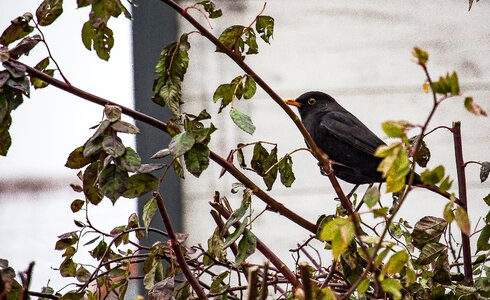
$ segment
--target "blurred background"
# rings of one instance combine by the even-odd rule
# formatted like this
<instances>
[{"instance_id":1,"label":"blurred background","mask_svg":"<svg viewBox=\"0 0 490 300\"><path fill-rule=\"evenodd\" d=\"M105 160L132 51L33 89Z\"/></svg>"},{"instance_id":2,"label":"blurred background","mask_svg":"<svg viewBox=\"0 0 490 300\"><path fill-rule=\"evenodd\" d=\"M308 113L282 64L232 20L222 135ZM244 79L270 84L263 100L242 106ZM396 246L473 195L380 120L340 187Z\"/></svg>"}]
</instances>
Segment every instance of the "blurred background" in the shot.
<instances>
[{"instance_id":1,"label":"blurred background","mask_svg":"<svg viewBox=\"0 0 490 300\"><path fill-rule=\"evenodd\" d=\"M490 40L488 18L490 3L478 2L468 13L468 0L450 0L397 2L375 1L283 1L268 1L264 14L275 17L274 37L270 46L259 41L259 55L246 57L246 62L284 98L295 97L311 89L327 92L387 142L380 125L385 120L406 120L418 124L424 121L432 104L431 95L423 92L424 73L412 60L411 51L415 45L430 52L429 69L433 78L457 70L463 93L470 95L486 110L490 112ZM76 171L63 167L69 153L93 134L88 128L98 123L103 115L101 108L53 88L32 92L32 96L13 113L12 146L7 157L0 157L0 258L7 258L16 270L24 270L30 261L36 261L32 289L39 289L51 278L51 287L61 288L65 282L53 268L62 263L61 252L54 252L56 236L76 229L72 219L82 217L72 214L68 205L79 196L68 185L77 182ZM148 104L154 115L165 121L169 115L150 101L153 68L161 48L164 44L193 29L180 17L167 18L171 12L159 1L144 1L134 11L134 33L130 21L120 18L109 23L115 34L115 43L109 62L102 61L83 47L80 38L81 27L88 17L89 9L77 9L73 0L64 4L64 13L53 25L43 29L51 51L71 83L92 93L127 106ZM238 144L262 140L279 144L279 157L305 144L288 116L259 88L253 100L237 102L237 109L250 114L257 129L253 137L239 130L229 118L227 108L212 121L220 129L213 134L210 149L225 157ZM235 180L229 173L219 179L220 168L212 162L198 180L187 172L185 181L169 184L168 191L180 195L171 199L177 210L182 207L182 218L174 216L178 227L190 234L189 244L205 243L214 230L208 204L216 190L228 198L234 207L239 207L242 195L229 192ZM204 107L215 116L219 106L212 101L212 95L218 84L227 83L243 72L199 34L191 34L190 66L184 84L185 112L198 113ZM316 162L307 152L298 152L293 157L296 180L291 188L285 188L277 181L270 195L313 223L321 214L332 214L337 203L327 178L320 175ZM431 125L451 125L453 121L461 120L465 160L489 160L490 130L488 118L473 116L464 109L462 96L443 102ZM266 212L253 225L254 233L289 263L294 262L289 250L309 237L309 233L277 214ZM217 35L233 23L249 24L262 9L265 1L215 1L225 15L206 26ZM92 222L107 230L126 223L128 215L140 206L135 199L120 199L114 207L108 200L91 209ZM424 215L442 216L445 199L424 190L416 190L399 214L413 224ZM443 163L452 178L456 178L452 137L447 131L438 131L425 140L432 151L431 168ZM487 208L481 198L488 194L489 182L479 183L479 166L471 165L467 169L469 211L473 224ZM6 28L11 20L27 11L35 12L40 0L2 0L0 14L0 28ZM164 138L147 147L148 138L138 138L138 148L145 161L156 150L167 146ZM23 62L34 64L47 55L40 44ZM253 199L254 211L260 212L265 206L257 199ZM198 12L189 10L195 17L208 24ZM192 1L180 1L181 6L192 5ZM125 139L127 145L135 144L133 140ZM342 184L347 192L352 185ZM262 180L251 175L263 187ZM263 257L255 256L254 260L263 261ZM458 191L455 183L451 191Z\"/></svg>"}]
</instances>

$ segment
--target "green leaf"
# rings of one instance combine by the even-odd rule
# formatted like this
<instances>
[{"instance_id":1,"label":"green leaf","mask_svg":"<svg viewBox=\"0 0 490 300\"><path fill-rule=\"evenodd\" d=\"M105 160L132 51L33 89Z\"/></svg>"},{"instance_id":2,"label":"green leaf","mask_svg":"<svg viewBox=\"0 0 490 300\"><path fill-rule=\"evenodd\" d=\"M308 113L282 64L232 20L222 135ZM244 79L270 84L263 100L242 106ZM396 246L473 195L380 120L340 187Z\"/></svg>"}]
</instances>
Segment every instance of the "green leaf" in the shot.
<instances>
[{"instance_id":1,"label":"green leaf","mask_svg":"<svg viewBox=\"0 0 490 300\"><path fill-rule=\"evenodd\" d=\"M434 275L433 277L434 281L445 285L450 285L451 283L450 266L448 260L448 254L447 249L441 253L435 262Z\"/></svg>"},{"instance_id":2,"label":"green leaf","mask_svg":"<svg viewBox=\"0 0 490 300\"><path fill-rule=\"evenodd\" d=\"M477 243L477 252L481 251L485 251L490 250L490 245L489 240L490 242L490 225L488 224L486 224L482 229L478 238Z\"/></svg>"},{"instance_id":3,"label":"green leaf","mask_svg":"<svg viewBox=\"0 0 490 300\"><path fill-rule=\"evenodd\" d=\"M112 123L111 123L110 127L116 131L119 132L132 134L136 134L140 133L140 130L134 125L130 123L120 120Z\"/></svg>"},{"instance_id":4,"label":"green leaf","mask_svg":"<svg viewBox=\"0 0 490 300\"><path fill-rule=\"evenodd\" d=\"M73 169L80 169L94 161L96 159L93 157L88 157L88 158L83 155L84 149L82 145L71 152L65 164L65 167Z\"/></svg>"},{"instance_id":5,"label":"green leaf","mask_svg":"<svg viewBox=\"0 0 490 300\"><path fill-rule=\"evenodd\" d=\"M98 176L98 172L99 164L97 160L88 166L85 170L83 174L83 191L88 201L92 204L96 205L101 202L103 196L98 184L96 181Z\"/></svg>"},{"instance_id":6,"label":"green leaf","mask_svg":"<svg viewBox=\"0 0 490 300\"><path fill-rule=\"evenodd\" d=\"M244 40L245 45L249 46L248 47L246 54L257 54L258 52L258 44L257 44L255 32L252 30L247 30L244 35L245 39Z\"/></svg>"},{"instance_id":7,"label":"green leaf","mask_svg":"<svg viewBox=\"0 0 490 300\"><path fill-rule=\"evenodd\" d=\"M455 213L455 219L458 226L462 232L468 236L470 235L471 231L470 223L466 210L462 207L458 205L456 208Z\"/></svg>"},{"instance_id":8,"label":"green leaf","mask_svg":"<svg viewBox=\"0 0 490 300\"><path fill-rule=\"evenodd\" d=\"M95 35L95 30L92 26L89 20L86 22L85 22L82 28L82 34L81 32L82 37L82 41L84 45L87 50L92 50L92 42Z\"/></svg>"},{"instance_id":9,"label":"green leaf","mask_svg":"<svg viewBox=\"0 0 490 300\"><path fill-rule=\"evenodd\" d=\"M439 166L438 166L432 170L427 170L421 173L420 179L424 184L428 184L428 185L432 184L436 184L440 182L444 177L445 171L444 167L441 165Z\"/></svg>"},{"instance_id":10,"label":"green leaf","mask_svg":"<svg viewBox=\"0 0 490 300\"><path fill-rule=\"evenodd\" d=\"M259 142L254 145L253 156L251 161L251 165L252 169L256 171L260 176L263 176L267 170L265 169L264 164L263 165L265 159L269 156L269 152L264 148L260 142Z\"/></svg>"},{"instance_id":11,"label":"green leaf","mask_svg":"<svg viewBox=\"0 0 490 300\"><path fill-rule=\"evenodd\" d=\"M156 103L162 106L167 105L169 109L176 118L180 118L180 106L182 103L181 96L181 85L189 64L189 60L188 51L190 47L187 34L183 34L178 42L171 43L164 48L161 53L155 69L157 76L154 81L153 88L154 95L153 100Z\"/></svg>"},{"instance_id":12,"label":"green leaf","mask_svg":"<svg viewBox=\"0 0 490 300\"><path fill-rule=\"evenodd\" d=\"M5 156L6 156L9 149L11 145L11 138L8 130L11 124L11 117L9 112L3 119L0 123L0 140L2 141L0 144L0 155Z\"/></svg>"},{"instance_id":13,"label":"green leaf","mask_svg":"<svg viewBox=\"0 0 490 300\"><path fill-rule=\"evenodd\" d=\"M408 253L404 250L397 252L391 256L387 263L383 266L383 272L387 274L394 275L398 273L400 273L407 263L409 259L409 257Z\"/></svg>"},{"instance_id":14,"label":"green leaf","mask_svg":"<svg viewBox=\"0 0 490 300\"><path fill-rule=\"evenodd\" d=\"M115 158L121 157L125 154L126 148L122 142L122 140L115 134L104 135L102 142L102 147L105 152Z\"/></svg>"},{"instance_id":15,"label":"green leaf","mask_svg":"<svg viewBox=\"0 0 490 300\"><path fill-rule=\"evenodd\" d=\"M446 191L450 189L452 185L453 181L449 176L446 176L442 181L439 186L442 191Z\"/></svg>"},{"instance_id":16,"label":"green leaf","mask_svg":"<svg viewBox=\"0 0 490 300\"><path fill-rule=\"evenodd\" d=\"M6 61L1 64L5 67L5 68L11 75L14 78L21 78L25 76L26 70L26 66L14 61Z\"/></svg>"},{"instance_id":17,"label":"green leaf","mask_svg":"<svg viewBox=\"0 0 490 300\"><path fill-rule=\"evenodd\" d=\"M256 22L256 29L260 36L265 42L270 44L270 40L273 36L274 26L274 20L273 18L269 16L264 16L262 15L257 17Z\"/></svg>"},{"instance_id":18,"label":"green leaf","mask_svg":"<svg viewBox=\"0 0 490 300\"><path fill-rule=\"evenodd\" d=\"M80 266L76 272L76 277L79 282L86 282L90 279L91 273L86 269L82 266Z\"/></svg>"},{"instance_id":19,"label":"green leaf","mask_svg":"<svg viewBox=\"0 0 490 300\"><path fill-rule=\"evenodd\" d=\"M435 260L442 252L446 250L446 246L440 243L435 242L437 243L429 243L425 245L422 249L418 259L417 259L416 263L419 265L426 265L431 263L435 261Z\"/></svg>"},{"instance_id":20,"label":"green leaf","mask_svg":"<svg viewBox=\"0 0 490 300\"><path fill-rule=\"evenodd\" d=\"M110 52L114 44L113 32L109 27L105 26L101 26L101 27L96 29L95 35L93 37L93 46L99 58L108 61L110 57Z\"/></svg>"},{"instance_id":21,"label":"green leaf","mask_svg":"<svg viewBox=\"0 0 490 300\"><path fill-rule=\"evenodd\" d=\"M474 102L473 97L465 97L464 103L465 109L477 116L487 116L487 112L480 106Z\"/></svg>"},{"instance_id":22,"label":"green leaf","mask_svg":"<svg viewBox=\"0 0 490 300\"><path fill-rule=\"evenodd\" d=\"M207 253L213 258L216 258L218 261L223 262L226 260L226 252L223 247L224 243L218 228L216 228L213 233L213 234L208 240L208 249ZM215 263L211 261L210 263Z\"/></svg>"},{"instance_id":23,"label":"green leaf","mask_svg":"<svg viewBox=\"0 0 490 300\"><path fill-rule=\"evenodd\" d=\"M125 171L113 164L111 164L103 169L99 177L99 183L101 192L107 197L108 197L114 204L118 198L127 190L128 186L129 177L127 171Z\"/></svg>"},{"instance_id":24,"label":"green leaf","mask_svg":"<svg viewBox=\"0 0 490 300\"><path fill-rule=\"evenodd\" d=\"M449 223L451 223L452 222L454 218L454 214L453 210L454 202L450 201L445 205L443 212L443 216L445 220Z\"/></svg>"},{"instance_id":25,"label":"green leaf","mask_svg":"<svg viewBox=\"0 0 490 300\"><path fill-rule=\"evenodd\" d=\"M202 172L208 167L209 163L209 156L210 152L209 148L205 145L200 143L195 143L191 149L184 154L184 158L187 170L192 174L198 178Z\"/></svg>"},{"instance_id":26,"label":"green leaf","mask_svg":"<svg viewBox=\"0 0 490 300\"><path fill-rule=\"evenodd\" d=\"M236 125L241 129L247 133L251 135L253 134L256 128L253 124L252 120L251 120L250 116L247 115L239 111L235 108L230 109L230 114L231 118Z\"/></svg>"},{"instance_id":27,"label":"green leaf","mask_svg":"<svg viewBox=\"0 0 490 300\"><path fill-rule=\"evenodd\" d=\"M371 208L379 202L381 196L378 188L373 186L366 191L366 193L363 198L364 203L370 208Z\"/></svg>"},{"instance_id":28,"label":"green leaf","mask_svg":"<svg viewBox=\"0 0 490 300\"><path fill-rule=\"evenodd\" d=\"M85 203L85 201L80 199L76 199L71 203L70 207L73 213L75 213L81 210Z\"/></svg>"},{"instance_id":29,"label":"green leaf","mask_svg":"<svg viewBox=\"0 0 490 300\"><path fill-rule=\"evenodd\" d=\"M176 83L175 84L172 80L168 80L166 84L160 89L158 94L164 102L157 102L157 104L163 105L164 103L168 107L171 112L175 117L179 117L181 113L180 109L181 99L181 88L180 84Z\"/></svg>"},{"instance_id":30,"label":"green leaf","mask_svg":"<svg viewBox=\"0 0 490 300\"><path fill-rule=\"evenodd\" d=\"M173 159L172 162L172 167L173 167L176 174L176 175L182 179L185 179L183 167L182 166L179 159Z\"/></svg>"},{"instance_id":31,"label":"green leaf","mask_svg":"<svg viewBox=\"0 0 490 300\"><path fill-rule=\"evenodd\" d=\"M175 157L179 157L187 152L194 146L195 142L195 135L191 132L186 131L173 136L168 146L170 151L174 156Z\"/></svg>"},{"instance_id":32,"label":"green leaf","mask_svg":"<svg viewBox=\"0 0 490 300\"><path fill-rule=\"evenodd\" d=\"M406 136L406 131L413 127L414 126L410 123L406 121L386 121L382 123L382 128L385 133L390 137L401 137Z\"/></svg>"},{"instance_id":33,"label":"green leaf","mask_svg":"<svg viewBox=\"0 0 490 300\"><path fill-rule=\"evenodd\" d=\"M148 233L148 229L153 218L157 210L157 202L156 200L153 196L152 198L148 200L145 204L143 208L142 217L143 223L145 227L147 233Z\"/></svg>"},{"instance_id":34,"label":"green leaf","mask_svg":"<svg viewBox=\"0 0 490 300\"><path fill-rule=\"evenodd\" d=\"M263 178L264 182L267 186L267 190L271 190L274 183L277 177L278 172L277 155L277 146L275 146L267 157L263 162L263 167L265 171Z\"/></svg>"},{"instance_id":35,"label":"green leaf","mask_svg":"<svg viewBox=\"0 0 490 300\"><path fill-rule=\"evenodd\" d=\"M216 102L219 100L221 100L219 112L219 114L222 110L224 108L232 102L234 95L234 89L232 84L221 84L215 91L213 95L213 101Z\"/></svg>"},{"instance_id":36,"label":"green leaf","mask_svg":"<svg viewBox=\"0 0 490 300\"><path fill-rule=\"evenodd\" d=\"M292 183L294 182L295 178L292 168L293 162L291 156L287 155L285 155L279 162L279 164L278 164L281 182L284 186L289 187L291 187Z\"/></svg>"},{"instance_id":37,"label":"green leaf","mask_svg":"<svg viewBox=\"0 0 490 300\"><path fill-rule=\"evenodd\" d=\"M413 243L416 248L422 249L424 245L429 243L438 242L441 236L444 232L447 226L447 222L443 219L435 217L429 216L424 217L415 224L414 229L411 235L413 238Z\"/></svg>"},{"instance_id":38,"label":"green leaf","mask_svg":"<svg viewBox=\"0 0 490 300\"><path fill-rule=\"evenodd\" d=\"M243 197L240 208L239 208L233 212L224 225L221 234L223 236L229 228L243 217L246 213L250 205L251 199L251 190L247 189L245 189L243 193Z\"/></svg>"},{"instance_id":39,"label":"green leaf","mask_svg":"<svg viewBox=\"0 0 490 300\"><path fill-rule=\"evenodd\" d=\"M116 105L106 105L104 108L104 113L107 119L111 122L115 122L119 120L120 120L122 113L122 108Z\"/></svg>"},{"instance_id":40,"label":"green leaf","mask_svg":"<svg viewBox=\"0 0 490 300\"><path fill-rule=\"evenodd\" d=\"M225 284L223 281L227 278L229 277L229 271L225 271L223 272L217 276L213 277L213 280L210 286L210 292L211 294L215 294L217 295L225 293L228 289L229 288L229 284Z\"/></svg>"},{"instance_id":41,"label":"green leaf","mask_svg":"<svg viewBox=\"0 0 490 300\"><path fill-rule=\"evenodd\" d=\"M247 75L246 78L244 85L243 95L244 99L250 99L255 95L256 91L256 83L253 77L249 75Z\"/></svg>"},{"instance_id":42,"label":"green leaf","mask_svg":"<svg viewBox=\"0 0 490 300\"><path fill-rule=\"evenodd\" d=\"M222 12L221 9L216 9L216 7L214 3L211 1L207 0L205 1L201 1L195 4L198 5L202 5L204 9L208 14L208 17L211 19L218 18L222 16Z\"/></svg>"},{"instance_id":43,"label":"green leaf","mask_svg":"<svg viewBox=\"0 0 490 300\"><path fill-rule=\"evenodd\" d=\"M241 53L243 50L243 43L244 43L241 36L244 33L245 27L240 25L234 25L227 28L220 34L219 39L226 47L233 51ZM217 52L223 52L217 46L216 51Z\"/></svg>"},{"instance_id":44,"label":"green leaf","mask_svg":"<svg viewBox=\"0 0 490 300\"><path fill-rule=\"evenodd\" d=\"M490 206L490 194L489 194L483 198L484 202L489 206Z\"/></svg>"},{"instance_id":45,"label":"green leaf","mask_svg":"<svg viewBox=\"0 0 490 300\"><path fill-rule=\"evenodd\" d=\"M397 300L402 299L402 295L400 291L402 288L402 286L399 280L391 278L386 278L381 282L381 286L384 291L392 295L393 299Z\"/></svg>"},{"instance_id":46,"label":"green leaf","mask_svg":"<svg viewBox=\"0 0 490 300\"><path fill-rule=\"evenodd\" d=\"M65 259L60 266L59 270L62 277L75 277L76 275L76 265L73 261L72 259Z\"/></svg>"},{"instance_id":47,"label":"green leaf","mask_svg":"<svg viewBox=\"0 0 490 300\"><path fill-rule=\"evenodd\" d=\"M41 36L36 34L31 37L26 37L21 40L14 48L9 51L10 56L14 58L17 58L23 55L28 55L31 50L42 40Z\"/></svg>"},{"instance_id":48,"label":"green leaf","mask_svg":"<svg viewBox=\"0 0 490 300\"><path fill-rule=\"evenodd\" d=\"M139 197L144 194L155 189L158 185L158 178L151 174L147 173L140 173L130 176L127 182L127 187L125 191L124 191L122 195L127 198L135 198Z\"/></svg>"},{"instance_id":49,"label":"green leaf","mask_svg":"<svg viewBox=\"0 0 490 300\"><path fill-rule=\"evenodd\" d=\"M36 10L36 15L38 24L42 26L46 26L51 24L62 14L63 10L63 0L44 0Z\"/></svg>"},{"instance_id":50,"label":"green leaf","mask_svg":"<svg viewBox=\"0 0 490 300\"><path fill-rule=\"evenodd\" d=\"M489 161L485 161L481 163L480 174L480 178L482 184L487 179L489 174L490 174L490 163Z\"/></svg>"},{"instance_id":51,"label":"green leaf","mask_svg":"<svg viewBox=\"0 0 490 300\"><path fill-rule=\"evenodd\" d=\"M355 235L354 232L354 224L350 218L343 218L337 217L329 222L321 228L319 233L316 234L318 238L323 241L330 241L332 246L333 254L334 259L336 259L345 251Z\"/></svg>"},{"instance_id":52,"label":"green leaf","mask_svg":"<svg viewBox=\"0 0 490 300\"><path fill-rule=\"evenodd\" d=\"M25 15L24 16L20 16L13 20L12 20L10 25L4 31L0 37L0 42L3 46L7 46L13 42L26 36L33 31L33 27L29 25L30 18Z\"/></svg>"},{"instance_id":53,"label":"green leaf","mask_svg":"<svg viewBox=\"0 0 490 300\"><path fill-rule=\"evenodd\" d=\"M222 247L224 249L228 248L231 245L236 241L245 230L248 224L249 223L244 220L245 221L241 223L239 228L238 228L233 232L227 236Z\"/></svg>"},{"instance_id":54,"label":"green leaf","mask_svg":"<svg viewBox=\"0 0 490 300\"><path fill-rule=\"evenodd\" d=\"M447 74L446 79L450 89L450 94L454 96L456 96L460 94L460 89L459 80L456 72L453 72L451 75Z\"/></svg>"},{"instance_id":55,"label":"green leaf","mask_svg":"<svg viewBox=\"0 0 490 300\"><path fill-rule=\"evenodd\" d=\"M235 261L234 266L237 267L242 264L245 260L247 258L256 251L257 239L254 234L247 230L247 231L244 232L243 236L238 245L238 252L235 258Z\"/></svg>"},{"instance_id":56,"label":"green leaf","mask_svg":"<svg viewBox=\"0 0 490 300\"><path fill-rule=\"evenodd\" d=\"M141 159L137 152L130 147L126 147L125 150L124 155L115 159L115 163L124 170L130 172L135 172L139 170L141 166Z\"/></svg>"},{"instance_id":57,"label":"green leaf","mask_svg":"<svg viewBox=\"0 0 490 300\"><path fill-rule=\"evenodd\" d=\"M394 143L388 146L379 146L374 155L383 159L376 170L382 172L383 177L386 178L386 192L399 192L404 188L407 174L410 172L408 156L406 151L401 142L397 143Z\"/></svg>"},{"instance_id":58,"label":"green leaf","mask_svg":"<svg viewBox=\"0 0 490 300\"><path fill-rule=\"evenodd\" d=\"M415 47L412 52L412 55L417 59L419 64L424 65L425 65L428 60L429 56L429 54L425 51L420 48L416 47Z\"/></svg>"}]
</instances>

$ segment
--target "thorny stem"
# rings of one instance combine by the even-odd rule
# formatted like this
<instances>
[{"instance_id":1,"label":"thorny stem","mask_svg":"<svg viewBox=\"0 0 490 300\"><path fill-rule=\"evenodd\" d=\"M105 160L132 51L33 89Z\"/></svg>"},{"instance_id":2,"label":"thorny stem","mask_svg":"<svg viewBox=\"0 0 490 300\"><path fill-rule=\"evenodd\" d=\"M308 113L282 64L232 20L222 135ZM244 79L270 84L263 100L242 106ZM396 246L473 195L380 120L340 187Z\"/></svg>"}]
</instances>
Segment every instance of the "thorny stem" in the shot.
<instances>
[{"instance_id":1,"label":"thorny stem","mask_svg":"<svg viewBox=\"0 0 490 300\"><path fill-rule=\"evenodd\" d=\"M124 114L135 119L161 130L167 133L167 124L155 118L140 112L118 104L109 100L96 96L78 88L56 79L42 72L20 62L16 60L12 60L26 67L26 72L31 76L42 80L60 89L84 99L96 104L103 106L108 105L114 105L119 106ZM212 151L210 151L210 158L226 170L239 181L252 190L257 197L263 201L274 210L292 221L302 227L313 233L316 233L316 225L310 222L287 208L282 204L274 199L267 193L261 189L251 180L233 165Z\"/></svg>"},{"instance_id":2,"label":"thorny stem","mask_svg":"<svg viewBox=\"0 0 490 300\"><path fill-rule=\"evenodd\" d=\"M176 235L174 231L168 214L165 207L163 199L159 193L155 192L154 191L153 195L156 199L158 208L169 237L171 246L175 254L178 263L184 275L200 299L207 299L206 293L205 293L197 279L192 272L188 265L181 248L180 243L177 239Z\"/></svg>"},{"instance_id":3,"label":"thorny stem","mask_svg":"<svg viewBox=\"0 0 490 300\"><path fill-rule=\"evenodd\" d=\"M461 130L461 122L453 122L453 132L456 162L457 175L458 179L459 198L462 204L462 208L467 212L467 201L466 188L465 165L463 157L462 147ZM469 236L465 233L461 232L462 243L463 259L464 267L465 283L470 286L474 285L473 284L472 270L471 259L471 249Z\"/></svg>"}]
</instances>

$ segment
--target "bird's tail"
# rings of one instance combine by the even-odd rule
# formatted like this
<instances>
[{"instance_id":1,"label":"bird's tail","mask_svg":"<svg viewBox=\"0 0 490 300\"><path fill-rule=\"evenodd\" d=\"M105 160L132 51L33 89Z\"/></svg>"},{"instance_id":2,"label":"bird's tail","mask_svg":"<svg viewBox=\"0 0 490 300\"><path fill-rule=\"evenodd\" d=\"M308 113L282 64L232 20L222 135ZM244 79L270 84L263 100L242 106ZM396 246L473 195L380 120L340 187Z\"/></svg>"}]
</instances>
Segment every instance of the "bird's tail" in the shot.
<instances>
[{"instance_id":1,"label":"bird's tail","mask_svg":"<svg viewBox=\"0 0 490 300\"><path fill-rule=\"evenodd\" d=\"M462 206L463 205L461 201L455 196L451 194L446 191L441 190L439 187L433 184L424 184L421 179L419 174L415 173L414 175L415 175L413 182L413 186L425 188L426 189L436 193L446 198L451 201L455 201L458 205Z\"/></svg>"}]
</instances>

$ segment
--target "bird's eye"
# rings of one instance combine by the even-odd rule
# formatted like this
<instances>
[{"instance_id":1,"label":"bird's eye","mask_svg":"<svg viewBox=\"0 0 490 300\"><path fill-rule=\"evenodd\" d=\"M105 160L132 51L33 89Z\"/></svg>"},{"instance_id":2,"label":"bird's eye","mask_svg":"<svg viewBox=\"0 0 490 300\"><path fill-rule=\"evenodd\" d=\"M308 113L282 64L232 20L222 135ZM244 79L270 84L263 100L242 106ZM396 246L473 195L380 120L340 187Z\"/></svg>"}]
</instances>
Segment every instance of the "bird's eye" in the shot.
<instances>
[{"instance_id":1,"label":"bird's eye","mask_svg":"<svg viewBox=\"0 0 490 300\"><path fill-rule=\"evenodd\" d=\"M316 99L312 98L311 97L308 101L309 106L310 105L314 105L316 103Z\"/></svg>"}]
</instances>

